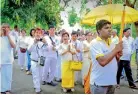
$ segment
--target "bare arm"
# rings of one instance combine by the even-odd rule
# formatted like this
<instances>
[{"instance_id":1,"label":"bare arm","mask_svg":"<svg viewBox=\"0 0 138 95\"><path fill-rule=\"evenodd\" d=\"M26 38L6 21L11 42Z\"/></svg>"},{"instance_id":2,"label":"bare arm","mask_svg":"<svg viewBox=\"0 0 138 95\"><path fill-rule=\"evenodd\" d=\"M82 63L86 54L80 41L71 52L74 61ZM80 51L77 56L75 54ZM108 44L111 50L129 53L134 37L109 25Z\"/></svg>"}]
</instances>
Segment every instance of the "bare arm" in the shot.
<instances>
[{"instance_id":1,"label":"bare arm","mask_svg":"<svg viewBox=\"0 0 138 95\"><path fill-rule=\"evenodd\" d=\"M98 63L102 66L104 67L106 65L115 57L117 52L115 51L117 50L114 50L108 54L97 58Z\"/></svg>"},{"instance_id":2,"label":"bare arm","mask_svg":"<svg viewBox=\"0 0 138 95\"><path fill-rule=\"evenodd\" d=\"M115 57L117 57L115 56L119 53L117 52L121 52L123 48L122 42L122 41L118 43L120 44L117 44L115 48L109 53L103 56L98 57L97 60L102 67L103 65L103 67L110 63L111 60Z\"/></svg>"}]
</instances>

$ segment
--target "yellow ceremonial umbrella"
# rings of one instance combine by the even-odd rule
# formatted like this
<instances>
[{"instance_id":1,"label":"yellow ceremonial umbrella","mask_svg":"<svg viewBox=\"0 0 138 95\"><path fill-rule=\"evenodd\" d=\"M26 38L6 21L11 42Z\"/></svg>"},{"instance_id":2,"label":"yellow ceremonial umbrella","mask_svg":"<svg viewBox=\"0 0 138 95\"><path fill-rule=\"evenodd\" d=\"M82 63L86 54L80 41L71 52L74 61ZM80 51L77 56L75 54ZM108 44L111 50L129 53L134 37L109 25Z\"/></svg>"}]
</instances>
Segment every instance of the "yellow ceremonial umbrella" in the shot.
<instances>
[{"instance_id":1,"label":"yellow ceremonial umbrella","mask_svg":"<svg viewBox=\"0 0 138 95\"><path fill-rule=\"evenodd\" d=\"M121 23L120 39L122 39L124 24L127 23L131 23L137 21L138 21L138 11L132 8L127 6L123 6L122 4L107 4L109 5L99 6L93 9L87 14L84 17L81 22L81 24L94 25L100 20L103 19L110 21L113 24L117 24Z\"/></svg>"}]
</instances>

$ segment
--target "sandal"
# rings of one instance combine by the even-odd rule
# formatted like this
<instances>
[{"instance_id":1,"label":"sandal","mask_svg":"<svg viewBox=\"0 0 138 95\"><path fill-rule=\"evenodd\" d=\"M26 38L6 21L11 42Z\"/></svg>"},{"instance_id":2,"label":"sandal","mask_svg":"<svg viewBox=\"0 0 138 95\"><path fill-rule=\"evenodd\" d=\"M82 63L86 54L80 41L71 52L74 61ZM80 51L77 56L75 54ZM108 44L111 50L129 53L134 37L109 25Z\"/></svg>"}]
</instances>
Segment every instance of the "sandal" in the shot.
<instances>
[{"instance_id":1,"label":"sandal","mask_svg":"<svg viewBox=\"0 0 138 95\"><path fill-rule=\"evenodd\" d=\"M116 85L116 88L119 89L120 89L120 85Z\"/></svg>"},{"instance_id":2,"label":"sandal","mask_svg":"<svg viewBox=\"0 0 138 95\"><path fill-rule=\"evenodd\" d=\"M128 86L133 89L138 89L138 87L134 85L135 86Z\"/></svg>"}]
</instances>

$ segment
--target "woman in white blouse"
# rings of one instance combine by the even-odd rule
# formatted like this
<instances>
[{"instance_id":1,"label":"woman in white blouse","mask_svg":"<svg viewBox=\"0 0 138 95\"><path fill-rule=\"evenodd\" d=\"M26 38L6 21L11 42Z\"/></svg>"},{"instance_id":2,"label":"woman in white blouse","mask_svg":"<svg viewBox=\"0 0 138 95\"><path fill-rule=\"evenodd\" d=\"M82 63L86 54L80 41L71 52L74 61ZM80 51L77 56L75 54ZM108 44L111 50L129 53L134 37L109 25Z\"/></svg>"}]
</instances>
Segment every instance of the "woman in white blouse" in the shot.
<instances>
[{"instance_id":1,"label":"woman in white blouse","mask_svg":"<svg viewBox=\"0 0 138 95\"><path fill-rule=\"evenodd\" d=\"M61 69L61 75L62 81L61 85L63 89L64 92L68 92L66 91L70 89L73 93L74 89L74 71L70 69L70 62L72 59L72 55L75 54L76 50L75 52L75 47L72 47L74 46L70 43L69 38L69 34L66 32L65 31L62 35L63 43L59 46L60 48L59 49L59 53L61 56L61 60L62 64Z\"/></svg>"},{"instance_id":2,"label":"woman in white blouse","mask_svg":"<svg viewBox=\"0 0 138 95\"><path fill-rule=\"evenodd\" d=\"M21 52L21 48L27 49L28 45L28 41L27 43L28 40L26 35L26 31L25 30L21 30L21 35L18 40L17 42L17 46L16 49L18 53L18 63L20 66L22 71L24 68L24 64L26 67L26 71L28 69L27 66L27 61L26 63L27 56L26 52L22 53L24 52Z\"/></svg>"},{"instance_id":3,"label":"woman in white blouse","mask_svg":"<svg viewBox=\"0 0 138 95\"><path fill-rule=\"evenodd\" d=\"M86 39L87 40L83 41L83 60L82 73L82 83L84 86L84 79L87 75L89 70L91 58L90 55L90 44L92 40L92 33L91 32L87 32L86 35Z\"/></svg>"},{"instance_id":4,"label":"woman in white blouse","mask_svg":"<svg viewBox=\"0 0 138 95\"><path fill-rule=\"evenodd\" d=\"M11 94L11 90L12 78L12 71L13 55L13 48L17 47L15 45L14 37L9 34L10 32L10 28L9 24L2 24L2 27L0 29L0 43L1 41L0 49L0 53L1 57L0 61L1 59L0 64L0 72L1 86L0 88L1 94Z\"/></svg>"}]
</instances>

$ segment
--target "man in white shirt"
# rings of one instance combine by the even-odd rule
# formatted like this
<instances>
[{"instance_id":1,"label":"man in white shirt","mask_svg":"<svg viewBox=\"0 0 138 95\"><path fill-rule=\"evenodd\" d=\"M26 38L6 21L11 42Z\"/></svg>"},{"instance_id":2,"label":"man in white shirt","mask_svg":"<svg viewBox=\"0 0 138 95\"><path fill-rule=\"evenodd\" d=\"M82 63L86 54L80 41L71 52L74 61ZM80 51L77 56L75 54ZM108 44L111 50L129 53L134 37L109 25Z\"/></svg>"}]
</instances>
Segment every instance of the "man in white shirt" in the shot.
<instances>
[{"instance_id":1,"label":"man in white shirt","mask_svg":"<svg viewBox=\"0 0 138 95\"><path fill-rule=\"evenodd\" d=\"M113 29L112 32L112 36L111 37L112 43L117 44L119 43L119 39L117 35L117 29ZM122 72L121 78L122 80L125 76L125 73L124 68Z\"/></svg>"},{"instance_id":2,"label":"man in white shirt","mask_svg":"<svg viewBox=\"0 0 138 95\"><path fill-rule=\"evenodd\" d=\"M59 42L59 40L57 36L55 34L55 27L51 25L49 28L49 36L46 36L45 38L47 42L48 48L48 49L45 54L46 56L45 64L43 69L42 78L43 83L41 84L45 85L47 83L49 85L56 86L57 84L53 82L54 80L55 75L56 71L57 62L58 58L58 53L56 49Z\"/></svg>"},{"instance_id":3,"label":"man in white shirt","mask_svg":"<svg viewBox=\"0 0 138 95\"><path fill-rule=\"evenodd\" d=\"M90 77L90 87L91 93L96 94L113 94L115 90L116 81L117 67L117 60L121 55L121 53L118 53L122 51L122 42L118 42L120 43L115 46L115 44L111 42L110 38L111 36L111 22L110 22L106 20L101 20L97 22L96 27L98 33L98 37L96 39L92 40L91 45L91 49L90 49L92 61L92 69Z\"/></svg>"},{"instance_id":4,"label":"man in white shirt","mask_svg":"<svg viewBox=\"0 0 138 95\"><path fill-rule=\"evenodd\" d=\"M132 76L132 73L130 65L131 59L131 57L134 51L134 40L131 36L130 38L131 30L130 28L127 28L123 30L124 36L122 40L123 42L123 54L120 59L119 65L118 65L117 80L118 88L120 83L120 78L122 71L123 67L125 70L126 75L130 88L135 88L133 89L137 88L135 84L134 83Z\"/></svg>"},{"instance_id":5,"label":"man in white shirt","mask_svg":"<svg viewBox=\"0 0 138 95\"><path fill-rule=\"evenodd\" d=\"M135 44L136 56L136 62L138 65L138 37L137 36L135 40Z\"/></svg>"},{"instance_id":6,"label":"man in white shirt","mask_svg":"<svg viewBox=\"0 0 138 95\"><path fill-rule=\"evenodd\" d=\"M135 46L136 56L135 56L137 68L137 80L134 82L138 82L138 35L135 40Z\"/></svg>"},{"instance_id":7,"label":"man in white shirt","mask_svg":"<svg viewBox=\"0 0 138 95\"><path fill-rule=\"evenodd\" d=\"M117 35L117 31L118 30L114 29L112 31L112 38L111 36L112 43L117 44L119 43L119 39Z\"/></svg>"},{"instance_id":8,"label":"man in white shirt","mask_svg":"<svg viewBox=\"0 0 138 95\"><path fill-rule=\"evenodd\" d=\"M15 25L14 28L15 29L11 31L10 34L11 35L13 36L15 40L15 44L17 44L17 41L19 37L19 30L17 25ZM15 49L13 49L13 52L14 58L17 58L17 53Z\"/></svg>"},{"instance_id":9,"label":"man in white shirt","mask_svg":"<svg viewBox=\"0 0 138 95\"><path fill-rule=\"evenodd\" d=\"M77 52L77 54L73 55L74 60L81 61L82 61L82 49L83 51L82 47L82 43L78 40L77 41L78 35L79 34L75 31L74 30L71 34L71 41L73 45L74 45ZM78 78L80 74L79 73L81 72L79 71L75 71L75 84L77 84L78 80Z\"/></svg>"}]
</instances>

